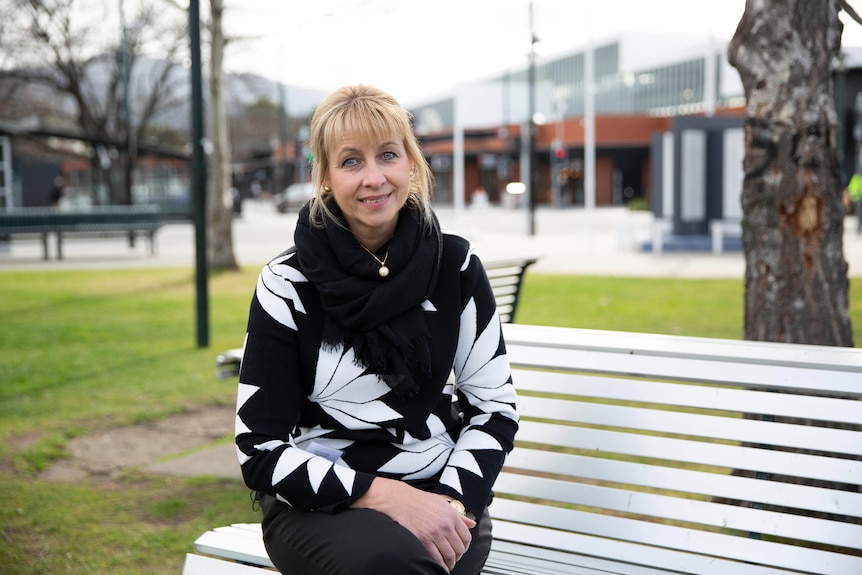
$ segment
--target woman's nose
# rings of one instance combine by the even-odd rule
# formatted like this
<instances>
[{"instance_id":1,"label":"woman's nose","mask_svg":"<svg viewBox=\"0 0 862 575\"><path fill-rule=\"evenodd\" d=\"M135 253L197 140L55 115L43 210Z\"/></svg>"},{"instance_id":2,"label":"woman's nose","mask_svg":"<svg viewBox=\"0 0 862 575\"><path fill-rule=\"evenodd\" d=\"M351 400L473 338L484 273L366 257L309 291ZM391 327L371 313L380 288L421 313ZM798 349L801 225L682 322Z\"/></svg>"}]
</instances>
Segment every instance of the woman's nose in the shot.
<instances>
[{"instance_id":1,"label":"woman's nose","mask_svg":"<svg viewBox=\"0 0 862 575\"><path fill-rule=\"evenodd\" d=\"M372 162L366 164L367 167L363 176L363 184L367 187L378 187L385 183L386 179L384 172L376 163Z\"/></svg>"}]
</instances>

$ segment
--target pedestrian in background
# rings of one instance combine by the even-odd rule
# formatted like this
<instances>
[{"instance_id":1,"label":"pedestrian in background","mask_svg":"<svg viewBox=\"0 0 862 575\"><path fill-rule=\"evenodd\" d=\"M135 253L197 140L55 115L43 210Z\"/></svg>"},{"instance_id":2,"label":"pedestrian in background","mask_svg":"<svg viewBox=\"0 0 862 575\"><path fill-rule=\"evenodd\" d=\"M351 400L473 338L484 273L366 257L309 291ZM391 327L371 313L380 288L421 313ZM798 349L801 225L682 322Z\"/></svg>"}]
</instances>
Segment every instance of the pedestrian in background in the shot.
<instances>
[{"instance_id":1,"label":"pedestrian in background","mask_svg":"<svg viewBox=\"0 0 862 575\"><path fill-rule=\"evenodd\" d=\"M64 197L65 187L65 182L64 177L58 176L54 178L49 196L49 199L51 206L59 206Z\"/></svg>"}]
</instances>

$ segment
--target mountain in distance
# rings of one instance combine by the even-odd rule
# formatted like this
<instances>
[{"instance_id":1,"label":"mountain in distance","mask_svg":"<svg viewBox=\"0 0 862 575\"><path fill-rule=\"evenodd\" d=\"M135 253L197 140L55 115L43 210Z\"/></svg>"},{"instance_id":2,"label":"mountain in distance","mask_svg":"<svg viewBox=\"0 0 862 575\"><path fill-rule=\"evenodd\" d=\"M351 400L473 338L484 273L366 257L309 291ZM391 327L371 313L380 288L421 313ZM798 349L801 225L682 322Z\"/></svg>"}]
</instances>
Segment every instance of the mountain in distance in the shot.
<instances>
[{"instance_id":1,"label":"mountain in distance","mask_svg":"<svg viewBox=\"0 0 862 575\"><path fill-rule=\"evenodd\" d=\"M315 108L327 93L322 91L290 85L281 84L282 90L279 83L258 75L247 73L231 73L225 75L226 99L228 116L233 117L241 115L247 107L263 99L268 100L277 105L282 101L288 117L299 118L309 118ZM172 83L174 83L174 98L178 104L164 107L154 120L153 124L173 128L180 131L189 131L191 120L191 87L190 72L188 68L177 66L172 73ZM152 77L163 63L156 60L141 57L136 63L132 75L130 97L131 112L134 117L136 107L135 86L145 85L147 77ZM205 103L208 98L208 89L206 71L204 71L203 88ZM141 107L146 94L145 90L138 98Z\"/></svg>"}]
</instances>

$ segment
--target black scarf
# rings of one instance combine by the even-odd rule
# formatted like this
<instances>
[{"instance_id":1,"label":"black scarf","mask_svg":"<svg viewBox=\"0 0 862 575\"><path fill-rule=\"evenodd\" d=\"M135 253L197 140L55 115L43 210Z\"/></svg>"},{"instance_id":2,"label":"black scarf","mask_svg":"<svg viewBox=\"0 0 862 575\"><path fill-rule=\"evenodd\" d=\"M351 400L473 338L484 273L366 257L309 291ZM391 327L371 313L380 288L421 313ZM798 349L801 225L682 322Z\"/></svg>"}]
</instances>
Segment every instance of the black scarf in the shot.
<instances>
[{"instance_id":1,"label":"black scarf","mask_svg":"<svg viewBox=\"0 0 862 575\"><path fill-rule=\"evenodd\" d=\"M300 211L295 236L297 255L303 273L317 288L326 317L323 328L323 344L334 348L340 344L353 349L358 362L364 367L378 374L396 394L403 397L415 395L431 374L429 334L421 306L436 286L442 253L442 242L439 224L433 214L430 222L422 223L418 209L408 206L402 207L394 234L389 243L386 264L391 271L387 278L381 278L378 273L380 265L358 242L343 222L343 216L334 201L328 205L340 222L327 221L327 225L321 228L310 225L308 203Z\"/></svg>"}]
</instances>

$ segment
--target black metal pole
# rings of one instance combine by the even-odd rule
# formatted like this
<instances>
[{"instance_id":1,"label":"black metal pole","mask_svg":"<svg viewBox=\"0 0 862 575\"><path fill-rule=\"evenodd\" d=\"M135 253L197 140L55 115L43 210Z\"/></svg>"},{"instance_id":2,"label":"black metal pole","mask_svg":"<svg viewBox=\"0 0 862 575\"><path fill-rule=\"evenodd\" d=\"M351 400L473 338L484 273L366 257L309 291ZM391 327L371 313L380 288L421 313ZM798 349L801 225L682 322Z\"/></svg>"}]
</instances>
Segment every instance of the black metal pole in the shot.
<instances>
[{"instance_id":1,"label":"black metal pole","mask_svg":"<svg viewBox=\"0 0 862 575\"><path fill-rule=\"evenodd\" d=\"M204 139L204 106L202 86L202 65L200 35L200 19L199 0L190 0L189 9L189 30L191 49L192 132L192 189L195 231L196 265L196 300L197 344L200 349L209 346L209 327L206 244L206 194L207 174L203 143Z\"/></svg>"}]
</instances>

